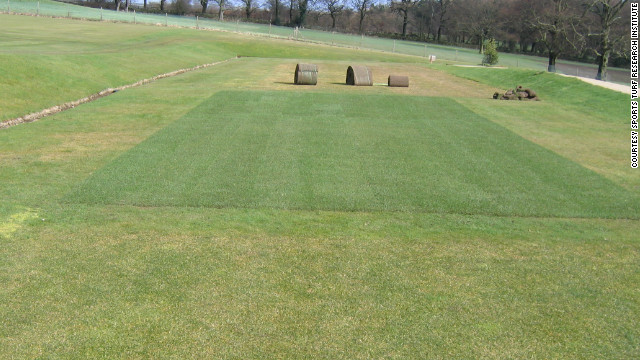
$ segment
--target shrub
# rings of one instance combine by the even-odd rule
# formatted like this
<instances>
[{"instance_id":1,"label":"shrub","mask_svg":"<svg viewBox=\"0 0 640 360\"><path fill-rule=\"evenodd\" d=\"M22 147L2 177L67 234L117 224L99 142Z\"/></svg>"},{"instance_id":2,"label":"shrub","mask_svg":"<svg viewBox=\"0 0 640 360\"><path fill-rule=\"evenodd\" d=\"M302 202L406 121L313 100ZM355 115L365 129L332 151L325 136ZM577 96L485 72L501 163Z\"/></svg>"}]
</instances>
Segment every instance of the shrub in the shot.
<instances>
[{"instance_id":1,"label":"shrub","mask_svg":"<svg viewBox=\"0 0 640 360\"><path fill-rule=\"evenodd\" d=\"M494 65L498 63L499 56L498 53L494 38L492 39L487 42L487 43L485 47L484 56L482 63L484 65Z\"/></svg>"}]
</instances>

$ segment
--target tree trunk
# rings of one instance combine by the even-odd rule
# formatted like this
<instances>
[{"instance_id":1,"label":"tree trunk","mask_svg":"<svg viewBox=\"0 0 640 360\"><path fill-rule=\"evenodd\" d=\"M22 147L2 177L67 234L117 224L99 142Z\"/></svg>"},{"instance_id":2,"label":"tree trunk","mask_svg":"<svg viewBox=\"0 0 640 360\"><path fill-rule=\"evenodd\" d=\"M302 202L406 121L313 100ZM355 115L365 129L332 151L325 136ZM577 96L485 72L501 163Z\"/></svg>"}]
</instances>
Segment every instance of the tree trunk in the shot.
<instances>
[{"instance_id":1,"label":"tree trunk","mask_svg":"<svg viewBox=\"0 0 640 360\"><path fill-rule=\"evenodd\" d=\"M218 13L219 17L219 21L223 21L223 8L222 4L219 8L219 12Z\"/></svg>"},{"instance_id":2,"label":"tree trunk","mask_svg":"<svg viewBox=\"0 0 640 360\"><path fill-rule=\"evenodd\" d=\"M336 26L336 15L333 13L329 14L331 15L332 21L332 30L335 30Z\"/></svg>"},{"instance_id":3,"label":"tree trunk","mask_svg":"<svg viewBox=\"0 0 640 360\"><path fill-rule=\"evenodd\" d=\"M307 9L308 4L308 0L298 0L298 13L299 11L296 21L296 25L301 28L304 24L306 18L308 7Z\"/></svg>"},{"instance_id":4,"label":"tree trunk","mask_svg":"<svg viewBox=\"0 0 640 360\"><path fill-rule=\"evenodd\" d=\"M207 10L208 5L208 1L206 0L201 0L202 10L202 14L205 14Z\"/></svg>"},{"instance_id":5,"label":"tree trunk","mask_svg":"<svg viewBox=\"0 0 640 360\"><path fill-rule=\"evenodd\" d=\"M549 53L548 72L556 72L556 60L559 54L554 51L551 51L550 49Z\"/></svg>"},{"instance_id":6,"label":"tree trunk","mask_svg":"<svg viewBox=\"0 0 640 360\"><path fill-rule=\"evenodd\" d=\"M437 38L436 42L439 43L441 43L441 36L442 26L439 25L438 27L437 34Z\"/></svg>"},{"instance_id":7,"label":"tree trunk","mask_svg":"<svg viewBox=\"0 0 640 360\"><path fill-rule=\"evenodd\" d=\"M289 20L289 24L293 24L293 12L294 0L290 0Z\"/></svg>"},{"instance_id":8,"label":"tree trunk","mask_svg":"<svg viewBox=\"0 0 640 360\"><path fill-rule=\"evenodd\" d=\"M598 57L598 72L595 79L605 81L607 80L607 73L609 54L609 50L604 54Z\"/></svg>"},{"instance_id":9,"label":"tree trunk","mask_svg":"<svg viewBox=\"0 0 640 360\"><path fill-rule=\"evenodd\" d=\"M405 9L403 13L403 19L402 36L404 38L406 38L406 33L408 22L408 11Z\"/></svg>"},{"instance_id":10,"label":"tree trunk","mask_svg":"<svg viewBox=\"0 0 640 360\"><path fill-rule=\"evenodd\" d=\"M280 25L279 12L279 0L275 0L275 18L273 24L276 25Z\"/></svg>"},{"instance_id":11,"label":"tree trunk","mask_svg":"<svg viewBox=\"0 0 640 360\"><path fill-rule=\"evenodd\" d=\"M601 40L601 53L598 59L598 72L595 78L598 80L607 81L607 72L608 62L611 51L609 41L609 29L606 29L603 33Z\"/></svg>"},{"instance_id":12,"label":"tree trunk","mask_svg":"<svg viewBox=\"0 0 640 360\"><path fill-rule=\"evenodd\" d=\"M147 9L147 6L148 0L144 0L144 6L143 4L144 9Z\"/></svg>"}]
</instances>

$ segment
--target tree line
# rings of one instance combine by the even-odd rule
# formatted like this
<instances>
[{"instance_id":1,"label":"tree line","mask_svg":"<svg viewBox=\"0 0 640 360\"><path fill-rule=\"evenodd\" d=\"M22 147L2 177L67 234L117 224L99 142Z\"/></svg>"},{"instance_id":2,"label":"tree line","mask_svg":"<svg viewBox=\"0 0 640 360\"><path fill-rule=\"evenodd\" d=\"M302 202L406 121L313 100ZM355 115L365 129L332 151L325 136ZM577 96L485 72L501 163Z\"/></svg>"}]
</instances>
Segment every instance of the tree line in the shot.
<instances>
[{"instance_id":1,"label":"tree line","mask_svg":"<svg viewBox=\"0 0 640 360\"><path fill-rule=\"evenodd\" d=\"M630 64L630 6L628 0L162 0L158 3L149 4L144 0L143 8L147 10L214 17L224 21L226 16L236 19L296 27L303 27L462 46L476 47L481 54L487 41L493 40L501 52L521 53L548 56L548 71L555 72L556 60L560 58L595 63L599 66L597 78L606 81L608 64L624 67ZM110 3L119 8L121 0Z\"/></svg>"}]
</instances>

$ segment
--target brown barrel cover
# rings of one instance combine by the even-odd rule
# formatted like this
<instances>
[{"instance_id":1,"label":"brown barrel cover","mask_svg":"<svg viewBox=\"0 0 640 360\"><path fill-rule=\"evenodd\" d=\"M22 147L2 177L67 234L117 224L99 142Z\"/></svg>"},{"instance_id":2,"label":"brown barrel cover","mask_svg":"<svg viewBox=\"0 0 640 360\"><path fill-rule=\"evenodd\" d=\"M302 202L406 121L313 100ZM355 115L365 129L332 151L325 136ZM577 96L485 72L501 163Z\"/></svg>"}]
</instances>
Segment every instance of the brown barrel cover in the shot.
<instances>
[{"instance_id":1,"label":"brown barrel cover","mask_svg":"<svg viewBox=\"0 0 640 360\"><path fill-rule=\"evenodd\" d=\"M294 77L294 83L300 85L317 85L317 78L318 70L317 65L313 64L304 64L300 63L296 65Z\"/></svg>"},{"instance_id":2,"label":"brown barrel cover","mask_svg":"<svg viewBox=\"0 0 640 360\"><path fill-rule=\"evenodd\" d=\"M365 86L372 86L373 82L372 73L367 66L359 65L349 66L347 70L346 81L346 85Z\"/></svg>"},{"instance_id":3,"label":"brown barrel cover","mask_svg":"<svg viewBox=\"0 0 640 360\"><path fill-rule=\"evenodd\" d=\"M409 87L409 78L408 76L396 75L390 75L388 78L388 86L393 87Z\"/></svg>"}]
</instances>

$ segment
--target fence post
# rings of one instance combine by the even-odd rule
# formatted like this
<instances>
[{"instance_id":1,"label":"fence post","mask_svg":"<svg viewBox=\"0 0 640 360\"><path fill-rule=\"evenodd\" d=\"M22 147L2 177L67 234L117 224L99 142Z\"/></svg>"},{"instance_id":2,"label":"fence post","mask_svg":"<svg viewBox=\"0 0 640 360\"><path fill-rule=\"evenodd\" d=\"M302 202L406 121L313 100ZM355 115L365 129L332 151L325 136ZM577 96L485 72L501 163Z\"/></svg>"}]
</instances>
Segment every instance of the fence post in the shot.
<instances>
[{"instance_id":1,"label":"fence post","mask_svg":"<svg viewBox=\"0 0 640 360\"><path fill-rule=\"evenodd\" d=\"M100 11L100 21L103 21L103 9L101 6Z\"/></svg>"},{"instance_id":2,"label":"fence post","mask_svg":"<svg viewBox=\"0 0 640 360\"><path fill-rule=\"evenodd\" d=\"M269 26L269 37L271 37L271 31L272 25L270 21Z\"/></svg>"},{"instance_id":3,"label":"fence post","mask_svg":"<svg viewBox=\"0 0 640 360\"><path fill-rule=\"evenodd\" d=\"M136 17L136 11L134 8L134 24L137 24Z\"/></svg>"},{"instance_id":4,"label":"fence post","mask_svg":"<svg viewBox=\"0 0 640 360\"><path fill-rule=\"evenodd\" d=\"M165 26L168 26L168 15L169 14L165 13Z\"/></svg>"},{"instance_id":5,"label":"fence post","mask_svg":"<svg viewBox=\"0 0 640 360\"><path fill-rule=\"evenodd\" d=\"M70 18L70 12L69 5L67 5L67 17Z\"/></svg>"},{"instance_id":6,"label":"fence post","mask_svg":"<svg viewBox=\"0 0 640 360\"><path fill-rule=\"evenodd\" d=\"M393 43L393 51L395 54L396 46L396 41L394 38Z\"/></svg>"},{"instance_id":7,"label":"fence post","mask_svg":"<svg viewBox=\"0 0 640 360\"><path fill-rule=\"evenodd\" d=\"M36 15L39 16L40 2L39 0L37 3L37 11Z\"/></svg>"},{"instance_id":8,"label":"fence post","mask_svg":"<svg viewBox=\"0 0 640 360\"><path fill-rule=\"evenodd\" d=\"M425 43L424 48L424 56L426 59L427 55L427 46Z\"/></svg>"},{"instance_id":9,"label":"fence post","mask_svg":"<svg viewBox=\"0 0 640 360\"><path fill-rule=\"evenodd\" d=\"M196 17L196 29L199 29L199 19L197 14Z\"/></svg>"},{"instance_id":10,"label":"fence post","mask_svg":"<svg viewBox=\"0 0 640 360\"><path fill-rule=\"evenodd\" d=\"M10 0L7 0L8 8L8 13L11 13L10 2Z\"/></svg>"}]
</instances>

